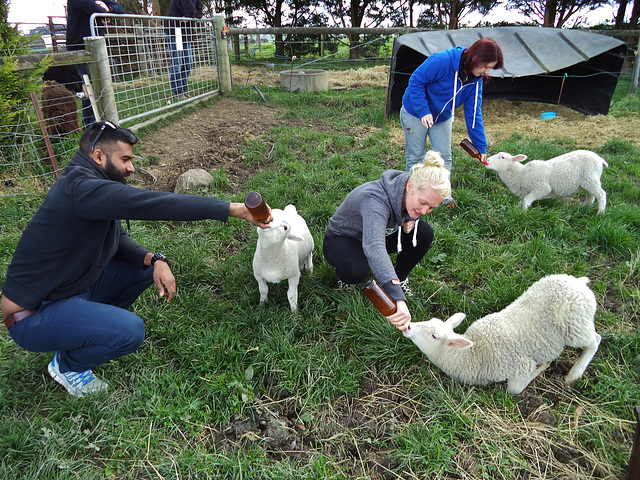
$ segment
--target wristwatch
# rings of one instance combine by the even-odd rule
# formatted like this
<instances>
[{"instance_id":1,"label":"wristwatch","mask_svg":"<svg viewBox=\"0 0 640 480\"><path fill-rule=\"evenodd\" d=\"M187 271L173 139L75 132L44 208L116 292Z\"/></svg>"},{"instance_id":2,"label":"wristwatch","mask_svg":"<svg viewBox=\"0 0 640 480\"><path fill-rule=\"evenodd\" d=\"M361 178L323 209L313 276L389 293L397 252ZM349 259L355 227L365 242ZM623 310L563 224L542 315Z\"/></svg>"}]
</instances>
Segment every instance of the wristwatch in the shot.
<instances>
[{"instance_id":1,"label":"wristwatch","mask_svg":"<svg viewBox=\"0 0 640 480\"><path fill-rule=\"evenodd\" d=\"M149 265L154 266L155 262L159 260L162 261L166 262L168 265L168 258L165 254L161 253L155 253L152 258Z\"/></svg>"}]
</instances>

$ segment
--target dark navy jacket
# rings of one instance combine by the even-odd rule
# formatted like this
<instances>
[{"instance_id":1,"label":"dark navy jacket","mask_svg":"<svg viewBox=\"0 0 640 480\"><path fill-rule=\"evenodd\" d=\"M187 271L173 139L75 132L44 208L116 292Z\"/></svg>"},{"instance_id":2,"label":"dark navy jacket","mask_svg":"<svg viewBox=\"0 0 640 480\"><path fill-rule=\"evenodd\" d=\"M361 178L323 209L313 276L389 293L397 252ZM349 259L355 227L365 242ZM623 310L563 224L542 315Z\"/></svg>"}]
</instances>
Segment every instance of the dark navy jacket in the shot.
<instances>
[{"instance_id":1,"label":"dark navy jacket","mask_svg":"<svg viewBox=\"0 0 640 480\"><path fill-rule=\"evenodd\" d=\"M3 286L3 294L25 309L36 310L42 301L56 301L81 293L94 283L110 260L115 257L144 268L144 257L149 252L126 235L119 220L171 220L184 221L214 219L227 222L230 203L208 197L143 190L108 179L105 172L89 157L78 150L25 229L16 249Z\"/></svg>"},{"instance_id":2,"label":"dark navy jacket","mask_svg":"<svg viewBox=\"0 0 640 480\"><path fill-rule=\"evenodd\" d=\"M93 13L103 13L124 14L125 10L121 5L112 0L101 0L110 8L108 13L93 0L68 0L67 7L67 23L66 40L67 50L83 50L85 47L83 38L90 36L90 18Z\"/></svg>"}]
</instances>

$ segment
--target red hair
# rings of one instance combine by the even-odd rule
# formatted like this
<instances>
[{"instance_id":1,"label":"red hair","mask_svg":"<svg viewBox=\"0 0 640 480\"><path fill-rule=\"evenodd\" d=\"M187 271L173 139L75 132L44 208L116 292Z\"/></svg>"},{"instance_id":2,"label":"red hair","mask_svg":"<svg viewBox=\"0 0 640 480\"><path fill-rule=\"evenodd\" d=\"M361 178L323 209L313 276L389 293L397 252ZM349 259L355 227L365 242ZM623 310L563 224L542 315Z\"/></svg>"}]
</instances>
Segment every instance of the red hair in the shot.
<instances>
[{"instance_id":1,"label":"red hair","mask_svg":"<svg viewBox=\"0 0 640 480\"><path fill-rule=\"evenodd\" d=\"M503 67L503 54L501 49L497 42L491 38L481 38L465 50L466 56L463 67L466 72L470 72L478 66L485 65L489 63L496 62L494 69L499 69Z\"/></svg>"}]
</instances>

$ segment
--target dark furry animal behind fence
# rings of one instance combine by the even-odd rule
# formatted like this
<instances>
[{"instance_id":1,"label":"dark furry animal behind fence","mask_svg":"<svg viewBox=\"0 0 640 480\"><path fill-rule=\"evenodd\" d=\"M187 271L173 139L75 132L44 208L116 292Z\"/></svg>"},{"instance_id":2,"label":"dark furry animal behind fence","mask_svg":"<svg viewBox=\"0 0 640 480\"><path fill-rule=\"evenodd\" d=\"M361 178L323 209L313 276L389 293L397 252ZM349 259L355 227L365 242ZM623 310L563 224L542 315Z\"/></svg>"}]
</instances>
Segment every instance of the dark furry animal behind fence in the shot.
<instances>
[{"instance_id":1,"label":"dark furry animal behind fence","mask_svg":"<svg viewBox=\"0 0 640 480\"><path fill-rule=\"evenodd\" d=\"M54 81L65 86L68 89L75 93L79 93L83 92L82 85L82 81L74 65L63 65L59 66L51 66L45 71L42 77L44 81Z\"/></svg>"},{"instance_id":2,"label":"dark furry animal behind fence","mask_svg":"<svg viewBox=\"0 0 640 480\"><path fill-rule=\"evenodd\" d=\"M48 133L53 136L63 136L80 129L78 118L78 106L75 97L72 92L62 85L55 81L45 81L45 88L44 86L41 93L42 105L42 111Z\"/></svg>"}]
</instances>

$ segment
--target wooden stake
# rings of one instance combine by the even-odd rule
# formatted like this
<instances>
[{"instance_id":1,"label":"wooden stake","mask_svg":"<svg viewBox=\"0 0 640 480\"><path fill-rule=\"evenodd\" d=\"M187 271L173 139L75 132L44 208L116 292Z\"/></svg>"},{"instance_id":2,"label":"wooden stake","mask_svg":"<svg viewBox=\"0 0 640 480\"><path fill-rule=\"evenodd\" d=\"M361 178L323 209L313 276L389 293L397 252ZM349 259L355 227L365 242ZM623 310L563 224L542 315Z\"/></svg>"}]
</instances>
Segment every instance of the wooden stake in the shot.
<instances>
[{"instance_id":1,"label":"wooden stake","mask_svg":"<svg viewBox=\"0 0 640 480\"><path fill-rule=\"evenodd\" d=\"M54 169L54 173L56 176L56 180L59 179L59 168L57 162L48 133L47 133L45 124L39 105L36 94L32 91L30 95L38 120L51 162L52 166Z\"/></svg>"}]
</instances>

